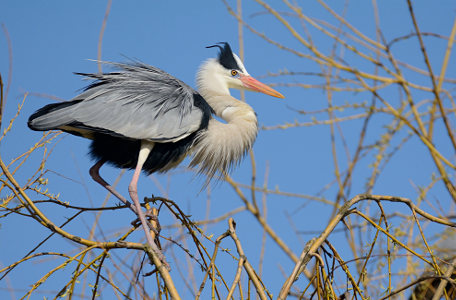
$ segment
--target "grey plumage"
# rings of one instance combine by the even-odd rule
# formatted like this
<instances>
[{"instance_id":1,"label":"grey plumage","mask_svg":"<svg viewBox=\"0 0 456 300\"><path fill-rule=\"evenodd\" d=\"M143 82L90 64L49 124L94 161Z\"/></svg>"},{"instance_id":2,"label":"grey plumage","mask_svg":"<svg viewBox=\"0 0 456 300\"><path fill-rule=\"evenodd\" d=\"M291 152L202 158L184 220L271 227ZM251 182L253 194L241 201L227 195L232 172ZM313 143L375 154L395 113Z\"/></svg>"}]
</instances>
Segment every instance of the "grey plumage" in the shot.
<instances>
[{"instance_id":1,"label":"grey plumage","mask_svg":"<svg viewBox=\"0 0 456 300\"><path fill-rule=\"evenodd\" d=\"M194 95L198 93L183 82L155 67L137 62L132 64L109 63L118 68L119 72L100 74L79 74L97 80L87 87L85 91L71 100L72 105L63 105L44 114L35 114L30 118L29 127L35 130L61 129L72 133L77 132L88 138L92 137L92 132L102 131L111 135L134 139L164 142L174 142L184 138L194 132L200 127L203 111L194 105ZM206 110L210 110L209 105Z\"/></svg>"}]
</instances>

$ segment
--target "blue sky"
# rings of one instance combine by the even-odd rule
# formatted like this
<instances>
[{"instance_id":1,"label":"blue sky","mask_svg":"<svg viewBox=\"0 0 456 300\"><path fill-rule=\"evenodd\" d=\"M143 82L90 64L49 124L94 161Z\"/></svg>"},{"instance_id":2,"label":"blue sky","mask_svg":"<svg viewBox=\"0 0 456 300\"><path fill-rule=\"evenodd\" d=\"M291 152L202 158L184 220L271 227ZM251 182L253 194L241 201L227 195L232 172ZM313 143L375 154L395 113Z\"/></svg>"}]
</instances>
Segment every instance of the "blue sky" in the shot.
<instances>
[{"instance_id":1,"label":"blue sky","mask_svg":"<svg viewBox=\"0 0 456 300\"><path fill-rule=\"evenodd\" d=\"M28 130L26 123L27 117L37 109L53 101L47 95L70 100L87 84L71 72L97 72L97 64L90 59L96 59L99 35L106 7L106 1L0 1L0 21L9 33L12 49L12 81L8 82L10 62L7 41L4 32L0 35L0 70L4 83L9 85L2 130L15 113L26 92L30 93L12 131L2 143L0 150L3 160L7 162L28 149L42 134ZM237 22L227 11L222 1L113 1L102 43L102 60L125 61L126 57L135 58L164 70L195 87L195 73L203 60L217 55L216 50L204 48L220 41L229 41L235 51L239 50ZM298 194L323 196L334 201L335 186L320 194L324 186L334 178L330 139L328 126L312 126L260 132L254 148L258 175L257 182L261 186L268 171L268 188ZM300 72L322 72L314 63L278 49L244 28L245 65L250 74L267 83L280 84L274 87L286 96L284 100L272 98L265 95L247 92L246 100L257 112L260 125L269 126L287 123L312 121L310 117L299 114L296 110L312 111L327 107L326 96L321 90L286 87L284 83L322 83L321 79L302 76L267 77L268 72L275 73L285 70ZM50 189L61 194L62 199L76 205L93 206L100 205L107 192L89 179L88 170L92 163L87 154L88 141L65 134L55 147L46 167L49 171ZM331 207L293 197L267 195L269 218L272 227L290 244L297 255L308 236L297 238L290 228L295 226L297 230L322 230L331 212ZM416 190L413 184L428 185L433 166L422 145L412 140L392 160L374 189L374 193L395 195L416 198ZM169 175L142 176L139 185L140 195L147 196L151 194L169 196L197 220L205 218L207 193L201 190L204 181L181 167ZM48 233L30 220L16 216L0 226L0 239L11 245L0 250L0 265L5 266L21 257ZM415 8L422 32L435 32L449 36L456 8L452 1L417 3ZM275 40L305 53L309 53L283 27L267 14L254 14L265 10L253 1L243 1L243 13L249 23ZM386 40L411 33L412 28L404 1L378 1L381 22ZM284 281L278 270L282 267L288 275L293 263L270 240L266 255L270 257L265 267L266 279L275 295ZM375 25L370 1L350 1L347 10L347 20L375 40ZM257 259L261 231L257 222L247 212L236 215L241 241L245 241L246 254ZM216 217L243 204L225 182L212 187L210 217ZM18 283L18 277L31 284L47 272L40 264L28 263L9 274L16 296L23 296L25 287ZM394 53L409 64L424 68L423 60L416 48L416 41L394 44ZM109 234L128 227L133 216L127 212L103 213L102 224ZM427 39L432 65L439 71L446 41ZM231 174L235 180L249 185L251 174L251 165L249 157ZM308 2L304 13L318 20L334 20L316 1ZM357 170L351 195L364 192L365 179L370 173L367 162L362 169ZM86 236L95 215L86 213L79 223L67 227ZM329 54L333 43L310 27L314 43ZM370 100L365 94L337 93L336 104L354 101ZM360 122L343 123L344 134L349 142L359 134ZM49 207L49 213L56 223L62 223L71 213ZM36 164L23 167L18 174L19 180L25 180L27 172L35 168L41 156L37 154L30 159ZM51 251L54 246L71 249L71 245L55 238L41 249ZM120 171L107 166L100 171L108 181L113 181ZM127 186L132 174L131 170L122 177L118 190L127 195ZM383 132L381 119L373 119L380 127L369 133L368 140L374 141ZM348 50L345 58L361 69L374 70L361 60L352 59ZM217 236L226 230L226 223L210 227L208 233ZM0 284L0 298L11 297L4 279ZM45 286L45 290L57 290L62 283L58 278ZM289 11L282 2L270 2L277 11ZM410 75L416 83L428 84L424 76ZM340 14L345 6L339 3L328 3ZM456 78L453 60L448 70L448 77ZM437 198L446 197L445 191L437 190L431 196ZM444 145L441 152L451 155L452 149ZM299 20L290 17L291 24L299 26ZM431 97L425 93L415 95L420 99ZM352 156L356 145L348 144ZM392 91L385 91L385 97L395 95ZM235 247L228 241L225 247ZM131 238L142 238L139 233Z\"/></svg>"}]
</instances>

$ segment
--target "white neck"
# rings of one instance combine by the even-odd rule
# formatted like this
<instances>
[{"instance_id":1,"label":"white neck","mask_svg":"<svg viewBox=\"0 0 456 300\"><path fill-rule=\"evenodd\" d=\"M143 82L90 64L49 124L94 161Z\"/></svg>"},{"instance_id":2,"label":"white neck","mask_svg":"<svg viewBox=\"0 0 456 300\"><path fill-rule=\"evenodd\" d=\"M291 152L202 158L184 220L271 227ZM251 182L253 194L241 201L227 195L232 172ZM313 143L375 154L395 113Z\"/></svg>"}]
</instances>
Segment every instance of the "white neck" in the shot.
<instances>
[{"instance_id":1,"label":"white neck","mask_svg":"<svg viewBox=\"0 0 456 300\"><path fill-rule=\"evenodd\" d=\"M207 100L215 96L223 96L230 95L229 89L228 85L222 76L217 76L222 72L222 68L219 64L215 62L215 59L209 59L201 65L197 75L197 84L198 90L203 97Z\"/></svg>"},{"instance_id":2,"label":"white neck","mask_svg":"<svg viewBox=\"0 0 456 300\"><path fill-rule=\"evenodd\" d=\"M215 64L212 60L209 60L203 64L198 73L197 82L199 92L212 108L218 117L222 118L226 123L220 122L213 117L209 122L208 128L199 135L198 142L195 147L193 160L190 165L194 166L198 165L199 172L207 174L210 180L217 173L220 177L224 172L228 172L231 167L238 163L252 146L257 135L258 129L256 114L250 106L244 102L238 100L231 96L229 91L228 84L224 81L222 76L218 76L213 74L220 74L216 68L220 68L219 64Z\"/></svg>"}]
</instances>

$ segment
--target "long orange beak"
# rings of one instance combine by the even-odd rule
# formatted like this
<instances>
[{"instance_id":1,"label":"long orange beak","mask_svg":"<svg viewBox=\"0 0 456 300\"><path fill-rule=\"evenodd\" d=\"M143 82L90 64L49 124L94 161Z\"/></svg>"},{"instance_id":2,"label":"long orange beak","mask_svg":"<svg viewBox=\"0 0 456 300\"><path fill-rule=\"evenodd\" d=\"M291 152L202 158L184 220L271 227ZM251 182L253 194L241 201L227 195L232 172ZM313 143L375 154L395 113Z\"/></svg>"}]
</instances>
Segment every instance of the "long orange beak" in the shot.
<instances>
[{"instance_id":1,"label":"long orange beak","mask_svg":"<svg viewBox=\"0 0 456 300\"><path fill-rule=\"evenodd\" d=\"M249 90L260 92L274 97L281 98L285 98L283 95L270 87L262 83L254 78L250 76L246 76L240 75L240 79L246 88L251 89Z\"/></svg>"}]
</instances>

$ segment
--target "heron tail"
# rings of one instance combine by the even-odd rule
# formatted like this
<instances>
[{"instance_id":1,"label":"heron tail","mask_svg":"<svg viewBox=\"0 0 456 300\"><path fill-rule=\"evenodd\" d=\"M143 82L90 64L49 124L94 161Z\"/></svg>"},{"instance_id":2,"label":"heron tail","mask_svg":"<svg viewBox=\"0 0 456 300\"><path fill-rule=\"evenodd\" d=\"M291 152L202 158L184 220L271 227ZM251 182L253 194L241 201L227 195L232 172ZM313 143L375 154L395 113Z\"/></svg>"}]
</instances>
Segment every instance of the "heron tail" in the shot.
<instances>
[{"instance_id":1,"label":"heron tail","mask_svg":"<svg viewBox=\"0 0 456 300\"><path fill-rule=\"evenodd\" d=\"M27 124L30 129L37 131L43 131L55 129L73 122L75 120L71 117L72 109L69 108L83 100L74 100L66 102L59 103L49 104L45 106L38 110L30 116Z\"/></svg>"}]
</instances>

